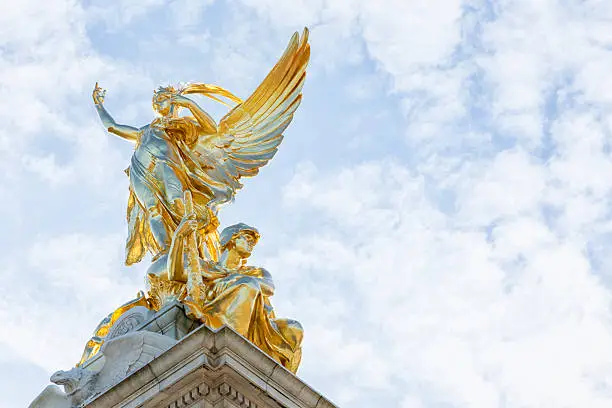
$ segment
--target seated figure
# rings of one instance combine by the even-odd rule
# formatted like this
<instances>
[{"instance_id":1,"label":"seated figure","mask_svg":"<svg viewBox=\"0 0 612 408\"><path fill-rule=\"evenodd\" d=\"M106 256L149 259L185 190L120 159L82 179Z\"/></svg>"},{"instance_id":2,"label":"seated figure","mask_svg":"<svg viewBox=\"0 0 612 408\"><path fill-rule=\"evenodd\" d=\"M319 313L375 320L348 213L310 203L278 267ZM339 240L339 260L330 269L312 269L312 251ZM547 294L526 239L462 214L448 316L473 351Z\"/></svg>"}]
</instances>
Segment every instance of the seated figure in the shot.
<instances>
[{"instance_id":1,"label":"seated figure","mask_svg":"<svg viewBox=\"0 0 612 408\"><path fill-rule=\"evenodd\" d=\"M289 319L277 318L270 301L275 289L270 273L263 268L246 265L247 261L260 236L255 228L242 223L226 227L219 236L220 251L219 262L196 257L198 273L202 278L199 298L189 296L188 273L191 267L188 254L192 243L188 238L199 227L193 215L186 215L175 231L169 253L149 268L148 280L149 291L119 308L102 321L87 344L78 367L97 354L105 341L133 329L145 319L143 312L135 313L136 309L157 311L169 301L176 300L185 305L189 316L214 329L228 325L286 368L295 373L301 360L301 344L303 337L303 329L299 322Z\"/></svg>"},{"instance_id":2,"label":"seated figure","mask_svg":"<svg viewBox=\"0 0 612 408\"><path fill-rule=\"evenodd\" d=\"M204 283L204 292L201 300L191 299L182 300L190 309L191 315L209 327L216 329L226 325L231 327L285 367L293 372L297 371L301 358L301 344L303 336L303 329L299 322L289 319L276 318L269 298L274 294L274 286L270 273L263 268L245 265L260 236L256 228L241 223L225 228L220 235L221 256L219 262L212 262L199 259ZM186 218L176 230L175 239L185 238L198 226Z\"/></svg>"}]
</instances>

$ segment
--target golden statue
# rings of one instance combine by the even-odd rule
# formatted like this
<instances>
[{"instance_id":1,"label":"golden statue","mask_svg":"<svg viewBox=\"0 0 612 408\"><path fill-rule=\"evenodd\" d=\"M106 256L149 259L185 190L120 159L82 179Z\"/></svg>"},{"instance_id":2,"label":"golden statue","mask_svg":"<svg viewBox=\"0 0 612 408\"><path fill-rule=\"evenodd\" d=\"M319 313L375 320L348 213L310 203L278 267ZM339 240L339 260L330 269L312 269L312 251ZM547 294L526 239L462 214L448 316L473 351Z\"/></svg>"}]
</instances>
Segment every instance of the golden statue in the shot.
<instances>
[{"instance_id":1,"label":"golden statue","mask_svg":"<svg viewBox=\"0 0 612 408\"><path fill-rule=\"evenodd\" d=\"M186 305L190 316L213 328L229 325L287 368L295 372L301 356L302 327L293 320L275 318L269 299L275 289L269 274L265 269L246 266L246 261L259 237L257 229L241 224L226 228L219 237L218 207L233 200L237 190L242 187L240 178L253 176L274 156L300 102L310 51L307 28L302 35L294 34L281 58L254 92L245 101L219 86L198 83L177 87L161 87L153 94L153 108L158 116L149 124L140 128L117 124L103 105L106 92L96 84L93 93L93 99L102 123L109 132L136 144L127 173L130 181L127 211L128 231L125 263L129 265L141 261L147 252L152 253L152 262L147 272L148 292L111 313L99 326L87 346L79 366L97 353L110 327L130 308L143 306L156 311L169 300L178 300ZM199 94L221 103L234 105L218 123L193 100L184 95ZM180 109L187 109L191 115L179 116Z\"/></svg>"},{"instance_id":2,"label":"golden statue","mask_svg":"<svg viewBox=\"0 0 612 408\"><path fill-rule=\"evenodd\" d=\"M289 319L276 318L270 301L275 289L270 273L263 268L248 266L247 261L260 236L256 228L240 223L225 228L220 235L221 257L218 263L200 259L196 269L206 270L202 293L200 299L193 299L189 294L189 290L184 291L188 296L182 300L189 310L189 315L214 329L227 325L249 340L288 369L295 372L301 360L301 345L303 330L299 322ZM176 230L175 239L185 241L184 252L189 252L189 235L196 231L197 224L193 218L187 215ZM186 263L191 262L186 254L172 251L173 256L183 257Z\"/></svg>"},{"instance_id":3,"label":"golden statue","mask_svg":"<svg viewBox=\"0 0 612 408\"><path fill-rule=\"evenodd\" d=\"M141 261L148 250L153 256L154 263L159 260L162 266L167 261L159 259L168 253L172 235L184 213L182 201L184 191L191 191L198 224L198 240L200 256L214 260L218 259L217 212L219 206L232 200L237 190L242 187L240 178L254 176L274 155L283 138L282 133L290 123L301 100L301 91L310 54L307 29L302 36L295 34L281 58L251 96L244 101L221 87L205 84L190 84L181 88L161 87L153 95L153 108L159 116L149 124L140 128L117 124L103 106L105 92L96 84L93 94L93 99L101 120L109 132L135 143L135 148L128 171L130 182L127 219L129 231L126 247L126 265ZM194 101L183 95L200 94L222 102L218 97L225 97L238 104L218 123ZM188 109L193 116L178 116L181 108Z\"/></svg>"}]
</instances>

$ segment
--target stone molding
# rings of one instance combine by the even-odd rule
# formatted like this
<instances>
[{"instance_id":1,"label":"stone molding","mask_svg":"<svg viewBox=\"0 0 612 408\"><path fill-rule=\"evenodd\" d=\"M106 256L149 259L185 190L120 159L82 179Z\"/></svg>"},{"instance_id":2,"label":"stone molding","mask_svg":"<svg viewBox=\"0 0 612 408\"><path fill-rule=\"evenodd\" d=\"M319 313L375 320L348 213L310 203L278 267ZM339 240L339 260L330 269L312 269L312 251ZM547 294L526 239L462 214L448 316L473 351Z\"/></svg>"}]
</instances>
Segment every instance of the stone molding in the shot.
<instances>
[{"instance_id":1,"label":"stone molding","mask_svg":"<svg viewBox=\"0 0 612 408\"><path fill-rule=\"evenodd\" d=\"M239 408L335 408L337 407L229 327L224 327L215 331L200 325L168 350L106 392L87 403L84 408L219 408L224 407ZM173 316L172 320L180 322L179 326L185 327L189 325L188 321L182 321L184 310L181 304L174 304L158 317ZM146 322L140 329L160 331L169 326L161 322ZM178 334L184 330L179 329L171 334Z\"/></svg>"},{"instance_id":2,"label":"stone molding","mask_svg":"<svg viewBox=\"0 0 612 408\"><path fill-rule=\"evenodd\" d=\"M258 408L257 404L256 404L251 401L241 393L235 389L228 383L223 383L217 387L219 394L231 400L236 403L239 407L244 408Z\"/></svg>"},{"instance_id":3,"label":"stone molding","mask_svg":"<svg viewBox=\"0 0 612 408\"><path fill-rule=\"evenodd\" d=\"M200 400L210 394L210 388L206 383L202 383L190 390L186 393L182 395L176 400L167 405L167 408L184 408L189 406L195 402Z\"/></svg>"}]
</instances>

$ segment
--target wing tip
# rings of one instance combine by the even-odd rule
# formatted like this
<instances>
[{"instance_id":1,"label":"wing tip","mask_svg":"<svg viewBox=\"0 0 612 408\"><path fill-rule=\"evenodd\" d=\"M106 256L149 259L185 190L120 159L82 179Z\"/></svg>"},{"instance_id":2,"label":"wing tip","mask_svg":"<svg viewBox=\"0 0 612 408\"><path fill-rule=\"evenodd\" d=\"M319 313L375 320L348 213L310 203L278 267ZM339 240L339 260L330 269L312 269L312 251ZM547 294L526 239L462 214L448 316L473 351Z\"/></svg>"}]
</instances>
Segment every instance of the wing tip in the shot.
<instances>
[{"instance_id":1,"label":"wing tip","mask_svg":"<svg viewBox=\"0 0 612 408\"><path fill-rule=\"evenodd\" d=\"M309 36L309 28L306 26L305 26L302 33L301 39L301 43L304 44L308 42ZM297 35L297 32L296 33Z\"/></svg>"}]
</instances>

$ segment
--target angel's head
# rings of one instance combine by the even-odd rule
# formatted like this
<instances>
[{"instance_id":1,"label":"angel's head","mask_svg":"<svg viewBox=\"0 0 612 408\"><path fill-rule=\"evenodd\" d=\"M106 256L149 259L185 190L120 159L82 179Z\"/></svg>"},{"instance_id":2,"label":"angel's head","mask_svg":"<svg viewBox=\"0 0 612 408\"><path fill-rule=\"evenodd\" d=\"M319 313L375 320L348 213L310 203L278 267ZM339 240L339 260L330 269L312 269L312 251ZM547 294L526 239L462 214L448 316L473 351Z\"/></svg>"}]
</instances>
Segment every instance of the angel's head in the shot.
<instances>
[{"instance_id":1,"label":"angel's head","mask_svg":"<svg viewBox=\"0 0 612 408\"><path fill-rule=\"evenodd\" d=\"M166 87L159 87L154 93L152 101L153 110L164 117L172 114L173 112L172 96L178 92L174 87L170 86Z\"/></svg>"},{"instance_id":2,"label":"angel's head","mask_svg":"<svg viewBox=\"0 0 612 408\"><path fill-rule=\"evenodd\" d=\"M221 249L224 251L235 251L241 258L245 259L249 257L260 237L260 235L257 229L248 225L240 223L225 228L220 235L220 239Z\"/></svg>"}]
</instances>

